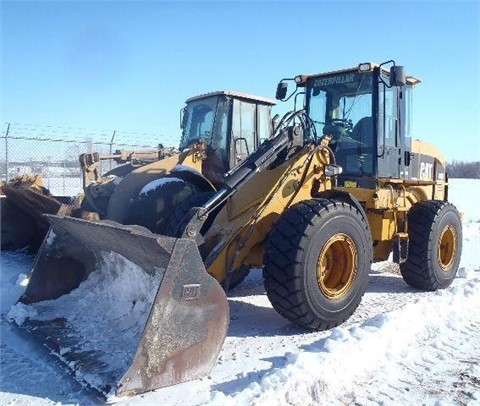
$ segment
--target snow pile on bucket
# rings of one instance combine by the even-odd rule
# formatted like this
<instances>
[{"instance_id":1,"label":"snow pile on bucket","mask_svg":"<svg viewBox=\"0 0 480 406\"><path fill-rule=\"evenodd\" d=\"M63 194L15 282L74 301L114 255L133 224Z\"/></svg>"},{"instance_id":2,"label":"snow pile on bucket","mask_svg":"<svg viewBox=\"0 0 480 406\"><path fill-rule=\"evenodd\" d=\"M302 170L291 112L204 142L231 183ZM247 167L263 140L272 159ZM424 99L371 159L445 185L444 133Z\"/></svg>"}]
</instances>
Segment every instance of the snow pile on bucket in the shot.
<instances>
[{"instance_id":1,"label":"snow pile on bucket","mask_svg":"<svg viewBox=\"0 0 480 406\"><path fill-rule=\"evenodd\" d=\"M155 275L150 275L136 265L117 254L103 252L96 270L75 290L54 300L48 300L28 305L18 303L8 312L8 317L20 325L30 321L46 321L60 319L65 320L64 331L68 333L70 342L75 341L74 345L64 347L59 339L59 355L69 361L68 353L78 354L93 353L106 368L101 373L117 380L126 372L132 361L139 343L157 291L165 272L159 272ZM85 369L82 374L86 382L95 387L104 387L112 384L112 382L99 382L98 379L105 380L96 376L88 376L89 371ZM70 367L76 371L76 366L70 362Z\"/></svg>"}]
</instances>

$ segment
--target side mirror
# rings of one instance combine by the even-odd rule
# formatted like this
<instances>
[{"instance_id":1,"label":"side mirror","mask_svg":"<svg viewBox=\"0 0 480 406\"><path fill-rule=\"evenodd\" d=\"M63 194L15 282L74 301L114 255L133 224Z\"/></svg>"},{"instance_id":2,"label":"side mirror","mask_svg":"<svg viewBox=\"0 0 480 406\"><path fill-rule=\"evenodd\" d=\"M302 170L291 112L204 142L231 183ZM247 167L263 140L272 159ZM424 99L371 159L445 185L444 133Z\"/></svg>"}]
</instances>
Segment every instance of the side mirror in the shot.
<instances>
[{"instance_id":1,"label":"side mirror","mask_svg":"<svg viewBox=\"0 0 480 406\"><path fill-rule=\"evenodd\" d=\"M390 86L404 86L406 83L406 78L405 67L403 66L395 66L395 65L390 68Z\"/></svg>"},{"instance_id":2,"label":"side mirror","mask_svg":"<svg viewBox=\"0 0 480 406\"><path fill-rule=\"evenodd\" d=\"M288 88L288 84L285 82L280 82L277 86L276 95L277 96L275 96L277 100L281 100L285 99L287 92Z\"/></svg>"}]
</instances>

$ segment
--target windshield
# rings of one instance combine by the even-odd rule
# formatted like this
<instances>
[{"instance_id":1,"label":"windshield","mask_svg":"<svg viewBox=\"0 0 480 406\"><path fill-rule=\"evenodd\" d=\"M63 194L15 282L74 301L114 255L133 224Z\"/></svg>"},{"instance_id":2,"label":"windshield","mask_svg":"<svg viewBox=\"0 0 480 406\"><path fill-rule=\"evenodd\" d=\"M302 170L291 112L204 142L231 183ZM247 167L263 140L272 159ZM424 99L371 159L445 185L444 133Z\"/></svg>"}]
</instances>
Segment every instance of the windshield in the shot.
<instances>
[{"instance_id":1,"label":"windshield","mask_svg":"<svg viewBox=\"0 0 480 406\"><path fill-rule=\"evenodd\" d=\"M308 84L309 102L309 114L316 124L318 133L323 133L323 127L327 124L337 121L342 121L354 125L362 118L366 116L371 116L372 108L372 75L368 73L360 73L352 72L322 77L312 78Z\"/></svg>"},{"instance_id":2,"label":"windshield","mask_svg":"<svg viewBox=\"0 0 480 406\"><path fill-rule=\"evenodd\" d=\"M311 78L307 84L308 111L316 126L317 134L327 134L333 137L331 143L337 159L343 167L345 173L365 175L373 173L373 148L374 144L372 118L372 73L344 72L331 75Z\"/></svg>"},{"instance_id":3,"label":"windshield","mask_svg":"<svg viewBox=\"0 0 480 406\"><path fill-rule=\"evenodd\" d=\"M194 142L197 142L202 139L207 142L210 140L213 129L214 118L218 97L213 97L194 101L188 104L185 110L183 120L183 130L182 134L181 147L185 147Z\"/></svg>"},{"instance_id":4,"label":"windshield","mask_svg":"<svg viewBox=\"0 0 480 406\"><path fill-rule=\"evenodd\" d=\"M180 146L181 149L202 140L212 147L223 160L227 155L227 137L228 125L229 103L225 97L219 96L213 96L190 102L186 106L183 118L183 128Z\"/></svg>"}]
</instances>

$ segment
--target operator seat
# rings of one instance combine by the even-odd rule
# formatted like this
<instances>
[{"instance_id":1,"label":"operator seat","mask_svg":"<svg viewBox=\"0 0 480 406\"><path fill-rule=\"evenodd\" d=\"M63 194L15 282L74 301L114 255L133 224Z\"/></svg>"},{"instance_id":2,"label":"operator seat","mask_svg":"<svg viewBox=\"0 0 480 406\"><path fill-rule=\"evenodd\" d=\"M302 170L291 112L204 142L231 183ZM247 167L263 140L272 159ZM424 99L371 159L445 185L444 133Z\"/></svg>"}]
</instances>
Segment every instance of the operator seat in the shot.
<instances>
[{"instance_id":1,"label":"operator seat","mask_svg":"<svg viewBox=\"0 0 480 406\"><path fill-rule=\"evenodd\" d=\"M360 119L355 125L352 131L351 138L356 141L372 146L372 138L373 130L372 121L372 117L367 116Z\"/></svg>"},{"instance_id":2,"label":"operator seat","mask_svg":"<svg viewBox=\"0 0 480 406\"><path fill-rule=\"evenodd\" d=\"M352 130L351 137L354 141L356 146L353 149L351 154L356 159L350 162L353 171L358 172L363 176L373 174L374 168L374 151L373 128L373 122L372 117L367 116L360 119L355 125Z\"/></svg>"}]
</instances>

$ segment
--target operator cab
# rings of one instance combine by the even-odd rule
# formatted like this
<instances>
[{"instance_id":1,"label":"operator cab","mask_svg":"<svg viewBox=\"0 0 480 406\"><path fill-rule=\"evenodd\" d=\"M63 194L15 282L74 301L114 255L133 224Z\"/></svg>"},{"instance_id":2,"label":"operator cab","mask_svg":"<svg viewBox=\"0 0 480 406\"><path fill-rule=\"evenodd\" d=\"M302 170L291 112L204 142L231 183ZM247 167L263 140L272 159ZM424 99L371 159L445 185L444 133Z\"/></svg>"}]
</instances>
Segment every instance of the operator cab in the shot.
<instances>
[{"instance_id":1,"label":"operator cab","mask_svg":"<svg viewBox=\"0 0 480 406\"><path fill-rule=\"evenodd\" d=\"M242 93L227 91L219 91L201 95L186 100L186 107L182 109L181 120L182 135L180 145L181 150L185 149L198 142L203 142L207 145L206 158L203 164L203 174L215 184L221 183L224 173L231 169L242 161L258 148L261 143L270 137L272 132L271 109L276 103L275 101L265 98Z\"/></svg>"},{"instance_id":2,"label":"operator cab","mask_svg":"<svg viewBox=\"0 0 480 406\"><path fill-rule=\"evenodd\" d=\"M318 135L332 135L330 145L335 154L336 163L344 169L338 179L337 186L351 186L369 188L375 187L377 178L407 179L412 175L409 173L411 144L410 120L411 88L421 81L412 77L405 77L403 67L396 66L392 60L383 64L364 63L355 68L314 75L302 75L295 78L298 87L305 87L305 100L307 113L313 121ZM385 69L385 64L393 64L389 70Z\"/></svg>"}]
</instances>

